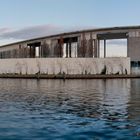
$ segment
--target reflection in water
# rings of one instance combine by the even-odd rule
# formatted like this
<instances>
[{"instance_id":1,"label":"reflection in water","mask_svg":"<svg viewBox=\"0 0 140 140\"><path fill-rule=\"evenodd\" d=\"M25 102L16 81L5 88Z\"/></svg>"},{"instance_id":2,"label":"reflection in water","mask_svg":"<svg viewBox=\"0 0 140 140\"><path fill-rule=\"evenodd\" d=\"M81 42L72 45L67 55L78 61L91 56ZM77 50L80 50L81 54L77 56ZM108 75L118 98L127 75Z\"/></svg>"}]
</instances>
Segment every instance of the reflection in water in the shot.
<instances>
[{"instance_id":1,"label":"reflection in water","mask_svg":"<svg viewBox=\"0 0 140 140\"><path fill-rule=\"evenodd\" d=\"M135 80L133 80L135 79L131 80L131 100L129 101L129 105L128 109L129 113L129 119L135 121L137 120L137 124L140 125L140 80L139 79Z\"/></svg>"},{"instance_id":2,"label":"reflection in water","mask_svg":"<svg viewBox=\"0 0 140 140\"><path fill-rule=\"evenodd\" d=\"M128 117L127 114L127 109L130 96L130 80L110 80L105 82L105 90L102 92L104 92L102 100L102 103L99 103L102 105L102 109L99 111L102 112L103 116L103 118L107 117L107 119L111 119L116 120L116 119L121 120L123 120ZM118 86L116 86L117 84ZM119 86L119 88L117 87Z\"/></svg>"},{"instance_id":3,"label":"reflection in water","mask_svg":"<svg viewBox=\"0 0 140 140\"><path fill-rule=\"evenodd\" d=\"M59 139L115 139L139 139L140 137L138 136L140 131L139 125L140 107L139 98L140 100L140 88L139 86L140 80L128 80L124 79L114 80L68 80L64 81L60 80L38 80L0 79L0 139L6 139L10 138L17 139Z\"/></svg>"}]
</instances>

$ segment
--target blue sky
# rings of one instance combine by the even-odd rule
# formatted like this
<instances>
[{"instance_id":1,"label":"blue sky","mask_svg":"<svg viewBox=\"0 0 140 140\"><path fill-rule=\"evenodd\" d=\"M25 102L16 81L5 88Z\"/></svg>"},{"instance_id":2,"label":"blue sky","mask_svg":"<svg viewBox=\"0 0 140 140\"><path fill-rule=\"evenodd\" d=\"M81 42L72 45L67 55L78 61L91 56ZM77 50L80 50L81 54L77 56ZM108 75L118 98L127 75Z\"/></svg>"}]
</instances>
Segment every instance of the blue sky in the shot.
<instances>
[{"instance_id":1,"label":"blue sky","mask_svg":"<svg viewBox=\"0 0 140 140\"><path fill-rule=\"evenodd\" d=\"M77 25L86 26L109 26L130 25L139 24L140 22L139 13L140 15L140 1L138 0L1 0L0 3L0 26L2 27L9 26L16 27L20 27L32 25L47 24L55 24L67 26Z\"/></svg>"},{"instance_id":2,"label":"blue sky","mask_svg":"<svg viewBox=\"0 0 140 140\"><path fill-rule=\"evenodd\" d=\"M76 30L76 28L84 28L99 27L122 26L136 25L140 25L140 0L0 0L0 44L16 40L20 40L28 38L36 37L39 30L40 31L38 35L39 36L47 34L44 30L50 29L49 33L54 30L59 31L63 29L68 29L72 28ZM36 35L27 36L28 32L27 30L31 31ZM13 32L14 36L11 36ZM15 36L17 32L17 37Z\"/></svg>"}]
</instances>

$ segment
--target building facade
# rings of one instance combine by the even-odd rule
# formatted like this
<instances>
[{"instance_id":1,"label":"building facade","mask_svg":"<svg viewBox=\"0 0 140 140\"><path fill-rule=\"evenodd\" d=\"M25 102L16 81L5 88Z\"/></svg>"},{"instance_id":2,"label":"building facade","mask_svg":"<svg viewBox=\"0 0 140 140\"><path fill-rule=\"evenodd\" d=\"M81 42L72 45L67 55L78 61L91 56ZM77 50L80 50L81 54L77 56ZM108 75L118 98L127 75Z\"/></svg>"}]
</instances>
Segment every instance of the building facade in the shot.
<instances>
[{"instance_id":1,"label":"building facade","mask_svg":"<svg viewBox=\"0 0 140 140\"><path fill-rule=\"evenodd\" d=\"M125 39L127 43L127 49L125 50L127 55L124 57L129 57L131 62L131 66L133 70L139 69L140 65L140 26L132 26L130 27L118 27L108 28L94 29L79 31L66 33L38 38L19 42L11 44L0 46L0 58L2 59L23 58L100 58L101 56L101 41L103 42L102 49L102 57L104 58L108 57L107 54L107 47L106 43L108 40L121 39ZM122 51L121 48L120 51Z\"/></svg>"}]
</instances>

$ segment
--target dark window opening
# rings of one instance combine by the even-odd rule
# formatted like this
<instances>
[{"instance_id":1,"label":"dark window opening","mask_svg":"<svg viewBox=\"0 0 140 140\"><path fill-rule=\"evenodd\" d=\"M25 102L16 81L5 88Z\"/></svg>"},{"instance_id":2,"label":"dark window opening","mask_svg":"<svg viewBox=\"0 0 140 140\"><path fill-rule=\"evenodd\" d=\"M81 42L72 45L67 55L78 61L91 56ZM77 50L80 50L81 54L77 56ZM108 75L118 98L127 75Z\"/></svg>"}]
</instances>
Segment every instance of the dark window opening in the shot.
<instances>
[{"instance_id":1,"label":"dark window opening","mask_svg":"<svg viewBox=\"0 0 140 140\"><path fill-rule=\"evenodd\" d=\"M26 45L29 47L30 53L30 57L33 58L40 57L40 50L41 42L37 42L28 44Z\"/></svg>"},{"instance_id":2,"label":"dark window opening","mask_svg":"<svg viewBox=\"0 0 140 140\"><path fill-rule=\"evenodd\" d=\"M64 38L63 41L63 56L61 57L66 58L77 57L78 43L78 37L71 37L69 38ZM59 45L60 44L62 43L60 38L58 41Z\"/></svg>"},{"instance_id":3,"label":"dark window opening","mask_svg":"<svg viewBox=\"0 0 140 140\"><path fill-rule=\"evenodd\" d=\"M132 68L136 68L140 67L140 61L131 61L131 66Z\"/></svg>"}]
</instances>

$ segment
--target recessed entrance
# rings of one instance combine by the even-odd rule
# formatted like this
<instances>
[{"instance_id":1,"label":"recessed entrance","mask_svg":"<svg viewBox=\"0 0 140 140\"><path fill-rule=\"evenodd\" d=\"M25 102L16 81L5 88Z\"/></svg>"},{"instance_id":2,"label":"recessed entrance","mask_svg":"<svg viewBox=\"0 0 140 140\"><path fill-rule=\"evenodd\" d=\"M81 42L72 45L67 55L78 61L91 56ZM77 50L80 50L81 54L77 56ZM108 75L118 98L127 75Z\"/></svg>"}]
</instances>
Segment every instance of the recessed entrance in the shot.
<instances>
[{"instance_id":1,"label":"recessed entrance","mask_svg":"<svg viewBox=\"0 0 140 140\"><path fill-rule=\"evenodd\" d=\"M78 43L78 37L73 37L69 38L64 38L63 41L63 56L61 57L66 58L73 57L77 57Z\"/></svg>"},{"instance_id":2,"label":"recessed entrance","mask_svg":"<svg viewBox=\"0 0 140 140\"><path fill-rule=\"evenodd\" d=\"M106 40L104 43L104 40L100 40L100 48L99 53L100 51L100 56L101 58L106 57L127 57L127 39L114 39L112 40ZM105 49L104 47L105 44Z\"/></svg>"},{"instance_id":3,"label":"recessed entrance","mask_svg":"<svg viewBox=\"0 0 140 140\"><path fill-rule=\"evenodd\" d=\"M27 45L29 47L30 51L30 58L33 58L40 57L40 50L41 42L34 42L36 43L31 43Z\"/></svg>"},{"instance_id":4,"label":"recessed entrance","mask_svg":"<svg viewBox=\"0 0 140 140\"><path fill-rule=\"evenodd\" d=\"M125 57L129 56L127 54L127 33L110 33L106 34L99 34L98 37L99 42L98 47L98 57L104 58L107 57Z\"/></svg>"}]
</instances>

